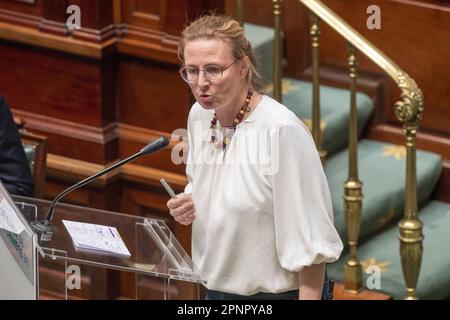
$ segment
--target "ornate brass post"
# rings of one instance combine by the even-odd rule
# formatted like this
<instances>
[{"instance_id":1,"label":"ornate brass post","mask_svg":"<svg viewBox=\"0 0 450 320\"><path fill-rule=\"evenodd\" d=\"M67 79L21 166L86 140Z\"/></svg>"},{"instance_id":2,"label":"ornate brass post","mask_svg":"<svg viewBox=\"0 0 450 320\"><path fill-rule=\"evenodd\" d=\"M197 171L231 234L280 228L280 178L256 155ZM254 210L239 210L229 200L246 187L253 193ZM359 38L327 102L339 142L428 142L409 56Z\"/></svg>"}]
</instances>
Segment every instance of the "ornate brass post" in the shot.
<instances>
[{"instance_id":1,"label":"ornate brass post","mask_svg":"<svg viewBox=\"0 0 450 320\"><path fill-rule=\"evenodd\" d=\"M274 36L273 69L273 97L282 104L282 39L281 32L282 28L281 24L282 18L281 19L282 11L281 5L282 1L280 0L273 0L274 10L274 22L275 32Z\"/></svg>"},{"instance_id":2,"label":"ornate brass post","mask_svg":"<svg viewBox=\"0 0 450 320\"><path fill-rule=\"evenodd\" d=\"M350 44L348 45L349 53L348 63L349 67L351 103L351 110L349 124L349 160L348 179L344 185L345 192L344 197L345 214L347 230L347 234L349 249L349 258L344 268L344 281L345 289L356 293L362 286L362 269L356 253L361 221L362 201L363 197L362 192L362 184L359 180L358 176L357 153L358 131L356 99L356 88L357 68L356 49Z\"/></svg>"},{"instance_id":3,"label":"ornate brass post","mask_svg":"<svg viewBox=\"0 0 450 320\"><path fill-rule=\"evenodd\" d=\"M410 300L418 299L416 291L417 283L420 271L423 249L423 225L418 216L417 193L416 160L416 136L418 124L422 116L423 110L423 94L413 79L409 77L406 73L400 72L398 76L398 84L402 92L402 101L397 102L395 106L395 112L398 119L404 123L404 127L406 138L406 148L407 152L406 165L405 207L404 218L399 222L400 236L400 251L402 268L406 285L406 294L405 299Z\"/></svg>"},{"instance_id":4,"label":"ornate brass post","mask_svg":"<svg viewBox=\"0 0 450 320\"><path fill-rule=\"evenodd\" d=\"M312 102L313 106L312 115L312 134L323 165L325 162L326 152L322 146L322 134L320 126L321 119L320 110L320 87L319 64L319 40L320 34L319 19L315 14L311 13L310 16L310 30L312 50L313 78L313 91Z\"/></svg>"},{"instance_id":5,"label":"ornate brass post","mask_svg":"<svg viewBox=\"0 0 450 320\"><path fill-rule=\"evenodd\" d=\"M237 19L241 26L244 26L244 11L243 0L237 0Z\"/></svg>"}]
</instances>

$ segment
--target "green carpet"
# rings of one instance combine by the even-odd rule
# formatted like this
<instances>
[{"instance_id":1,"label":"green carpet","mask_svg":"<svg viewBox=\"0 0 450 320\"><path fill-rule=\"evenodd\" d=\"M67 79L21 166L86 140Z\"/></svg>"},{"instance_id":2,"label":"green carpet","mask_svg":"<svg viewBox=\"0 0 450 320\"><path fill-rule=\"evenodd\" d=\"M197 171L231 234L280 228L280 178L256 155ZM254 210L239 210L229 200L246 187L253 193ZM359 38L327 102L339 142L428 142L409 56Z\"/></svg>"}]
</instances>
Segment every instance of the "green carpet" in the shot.
<instances>
[{"instance_id":1,"label":"green carpet","mask_svg":"<svg viewBox=\"0 0 450 320\"><path fill-rule=\"evenodd\" d=\"M431 201L420 211L419 216L424 224L423 233L425 237L423 244L424 250L418 285L418 294L420 299L445 299L449 297L450 287L450 256L448 248L450 241L450 205L439 201ZM364 273L369 265L377 266L381 269L380 288L372 290L387 293L395 299L402 299L405 294L405 284L401 267L399 247L399 230L396 225L391 228L369 240L358 248L358 256L363 266L363 285L367 288L367 278L374 273ZM343 267L349 256L345 255L340 258L338 262L328 265L327 269L330 276L339 281L343 281Z\"/></svg>"},{"instance_id":2,"label":"green carpet","mask_svg":"<svg viewBox=\"0 0 450 320\"><path fill-rule=\"evenodd\" d=\"M364 196L363 200L362 219L360 234L361 238L368 236L402 215L404 204L405 172L406 151L404 147L391 144L363 139L358 144L358 156L359 178L363 183L362 191ZM346 237L345 216L343 196L344 192L344 183L348 177L348 150L344 150L327 160L325 169L332 197L336 228L344 241ZM428 152L417 150L417 173L418 199L421 204L427 201L437 182L441 173L441 159L438 155Z\"/></svg>"},{"instance_id":3,"label":"green carpet","mask_svg":"<svg viewBox=\"0 0 450 320\"><path fill-rule=\"evenodd\" d=\"M321 116L321 126L324 130L323 137L323 146L330 156L348 146L348 120L350 116L350 94L348 90L340 89L322 85L320 90ZM283 79L283 103L299 117L303 119L312 119L312 84L308 82L292 79ZM373 111L373 102L368 96L362 93L357 93L358 130L360 136Z\"/></svg>"}]
</instances>

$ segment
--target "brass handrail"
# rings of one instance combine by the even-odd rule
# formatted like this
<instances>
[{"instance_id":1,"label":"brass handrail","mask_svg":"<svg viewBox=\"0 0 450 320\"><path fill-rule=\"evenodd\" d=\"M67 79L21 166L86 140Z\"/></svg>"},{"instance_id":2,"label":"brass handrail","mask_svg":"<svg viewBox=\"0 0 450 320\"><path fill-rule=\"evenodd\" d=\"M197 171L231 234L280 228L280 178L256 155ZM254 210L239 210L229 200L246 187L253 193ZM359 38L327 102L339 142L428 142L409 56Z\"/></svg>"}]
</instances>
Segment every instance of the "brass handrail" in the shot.
<instances>
[{"instance_id":1,"label":"brass handrail","mask_svg":"<svg viewBox=\"0 0 450 320\"><path fill-rule=\"evenodd\" d=\"M282 0L272 0L273 4L274 12L274 26L275 30L274 35L273 68L273 98L282 103L282 48L282 39L281 35L282 25L281 19L282 11Z\"/></svg>"},{"instance_id":2,"label":"brass handrail","mask_svg":"<svg viewBox=\"0 0 450 320\"><path fill-rule=\"evenodd\" d=\"M312 57L313 76L312 79L312 125L311 129L312 133L322 164L325 164L326 151L323 147L323 139L322 130L320 126L321 121L320 100L320 82L319 69L320 65L319 61L320 37L320 32L319 19L315 14L311 13L310 16L310 29ZM281 89L281 82L279 85Z\"/></svg>"},{"instance_id":3,"label":"brass handrail","mask_svg":"<svg viewBox=\"0 0 450 320\"><path fill-rule=\"evenodd\" d=\"M416 153L416 137L418 125L423 113L423 95L416 82L395 63L319 0L298 0L314 14L347 40L352 49L350 59L355 59L354 49L358 49L392 78L397 84L401 92L401 101L396 102L394 108L396 116L404 125L406 140L406 152L405 210L404 217L399 223L400 235L400 252L403 272L406 285L406 299L417 299L416 289L421 265L423 248L423 225L418 217L417 196ZM352 252L352 256L347 264L346 277L351 282L350 287L357 289L360 285L361 277L358 273L359 263L356 256L356 246L361 206L360 182L356 179L350 179L347 183L356 184L358 186L346 185L346 192L354 192L352 199L345 199L346 215L350 221L349 232L354 239L350 239ZM355 152L350 154L350 167L356 169ZM351 73L352 83L352 92L356 92L355 79ZM356 112L355 101L352 101L352 110ZM356 121L353 121L354 125L351 131L355 132ZM350 61L351 70L354 69L354 62Z\"/></svg>"},{"instance_id":4,"label":"brass handrail","mask_svg":"<svg viewBox=\"0 0 450 320\"><path fill-rule=\"evenodd\" d=\"M401 69L398 65L372 44L363 36L319 0L298 0L322 20L343 37L357 49L364 54L390 76L398 85L407 98L402 95L403 101L405 105L401 105L396 104L396 114L402 122L411 121L421 117L423 101L423 96L415 81ZM397 108L409 109L403 113Z\"/></svg>"},{"instance_id":5,"label":"brass handrail","mask_svg":"<svg viewBox=\"0 0 450 320\"><path fill-rule=\"evenodd\" d=\"M397 82L397 73L401 71L397 64L394 62L373 45L364 37L346 22L319 0L298 0L313 12L322 20L342 36L358 50L363 53L387 73Z\"/></svg>"},{"instance_id":6,"label":"brass handrail","mask_svg":"<svg viewBox=\"0 0 450 320\"><path fill-rule=\"evenodd\" d=\"M243 0L237 0L236 9L236 11L237 19L241 26L244 26L244 9Z\"/></svg>"}]
</instances>

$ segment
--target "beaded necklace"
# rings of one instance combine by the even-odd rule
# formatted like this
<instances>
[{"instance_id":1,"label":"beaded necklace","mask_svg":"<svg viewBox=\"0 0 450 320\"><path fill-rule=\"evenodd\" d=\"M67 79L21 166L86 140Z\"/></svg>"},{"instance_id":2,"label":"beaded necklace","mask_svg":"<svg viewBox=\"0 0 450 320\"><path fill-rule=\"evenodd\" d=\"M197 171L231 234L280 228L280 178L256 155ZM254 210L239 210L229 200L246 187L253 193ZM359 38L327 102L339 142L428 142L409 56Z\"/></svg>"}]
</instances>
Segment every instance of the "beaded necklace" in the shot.
<instances>
[{"instance_id":1,"label":"beaded necklace","mask_svg":"<svg viewBox=\"0 0 450 320\"><path fill-rule=\"evenodd\" d=\"M249 88L246 99L243 105L237 115L230 130L226 130L222 143L221 142L223 150L225 150L231 140L232 135L236 130L237 125L241 122L246 112L250 112L249 104L251 100L253 94L253 90ZM210 127L211 131L211 142L216 144L217 116L215 112Z\"/></svg>"}]
</instances>

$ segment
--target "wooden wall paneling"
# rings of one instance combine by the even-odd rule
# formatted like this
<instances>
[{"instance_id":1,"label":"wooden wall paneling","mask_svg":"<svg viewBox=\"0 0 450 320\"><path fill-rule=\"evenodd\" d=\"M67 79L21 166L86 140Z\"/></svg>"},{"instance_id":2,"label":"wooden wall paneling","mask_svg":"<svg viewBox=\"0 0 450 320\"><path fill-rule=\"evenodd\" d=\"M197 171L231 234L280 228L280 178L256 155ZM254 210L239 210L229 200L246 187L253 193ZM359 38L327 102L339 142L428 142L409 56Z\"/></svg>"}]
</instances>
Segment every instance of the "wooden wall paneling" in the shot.
<instances>
[{"instance_id":1,"label":"wooden wall paneling","mask_svg":"<svg viewBox=\"0 0 450 320\"><path fill-rule=\"evenodd\" d=\"M93 127L74 123L43 116L38 116L34 113L13 109L13 113L18 117L25 120L27 128L32 129L32 131L46 136L51 143L48 149L52 157L59 155L65 157L66 161L72 162L76 162L75 159L95 163L105 164L109 163L117 158L118 142L115 124L106 125L102 128ZM52 164L47 161L47 165ZM78 167L85 165L81 164ZM66 171L69 168L65 167Z\"/></svg>"},{"instance_id":2,"label":"wooden wall paneling","mask_svg":"<svg viewBox=\"0 0 450 320\"><path fill-rule=\"evenodd\" d=\"M121 6L116 5L115 10L121 10L120 14L116 12L116 16L120 16L122 20L118 31L121 37L117 45L118 50L121 52L155 60L162 60L167 62L176 63L176 54L178 27L172 35L168 27L179 22L177 21L168 20L168 7L172 1L156 0L147 1L137 0L123 0ZM177 10L182 16L183 10ZM179 19L179 15L175 18Z\"/></svg>"},{"instance_id":3,"label":"wooden wall paneling","mask_svg":"<svg viewBox=\"0 0 450 320\"><path fill-rule=\"evenodd\" d=\"M143 28L157 30L165 30L166 26L167 10L168 1L164 0L122 0L123 14L123 21L124 23Z\"/></svg>"},{"instance_id":4,"label":"wooden wall paneling","mask_svg":"<svg viewBox=\"0 0 450 320\"><path fill-rule=\"evenodd\" d=\"M71 185L72 183L61 181L60 179L56 179L50 176L47 176L45 188L45 198L50 201L51 201L63 190ZM70 193L64 198L64 202L87 207L89 206L89 188L81 188Z\"/></svg>"},{"instance_id":5,"label":"wooden wall paneling","mask_svg":"<svg viewBox=\"0 0 450 320\"><path fill-rule=\"evenodd\" d=\"M32 28L20 26L15 24L7 23L0 21L0 39L42 48L46 48L57 51L97 59L99 59L114 52L116 40L115 37L101 44L94 43L77 39L72 36L61 36L39 31L39 30ZM41 19L36 19L36 23L40 25Z\"/></svg>"},{"instance_id":6,"label":"wooden wall paneling","mask_svg":"<svg viewBox=\"0 0 450 320\"><path fill-rule=\"evenodd\" d=\"M69 203L81 206L110 211L117 211L120 206L121 191L122 185L120 181L115 181L105 186L94 186L88 185L73 191L63 198L62 203ZM71 177L67 175L66 176L64 181L61 177L49 176L46 182L46 198L49 200L53 200L62 191L82 179L75 178L75 175Z\"/></svg>"},{"instance_id":7,"label":"wooden wall paneling","mask_svg":"<svg viewBox=\"0 0 450 320\"><path fill-rule=\"evenodd\" d=\"M26 43L72 53L99 58L106 54L110 54L116 43L116 35L113 14L112 0L93 1L83 0L36 0L33 5L22 3L19 7L15 2L3 0L0 4L0 36L5 39L13 40L22 43ZM81 11L81 30L67 30L66 23L70 15L66 11L68 6L73 4L78 5ZM23 28L22 26L30 27L32 28ZM8 23L3 25L2 21Z\"/></svg>"},{"instance_id":8,"label":"wooden wall paneling","mask_svg":"<svg viewBox=\"0 0 450 320\"><path fill-rule=\"evenodd\" d=\"M81 11L81 27L90 29L101 30L113 24L113 0L68 0L67 5L76 5L80 7ZM68 16L66 13L66 17Z\"/></svg>"},{"instance_id":9,"label":"wooden wall paneling","mask_svg":"<svg viewBox=\"0 0 450 320\"><path fill-rule=\"evenodd\" d=\"M206 14L210 12L214 12L218 14L222 14L225 13L225 8L227 4L230 0L192 0L186 1L187 9L187 21L191 21L197 17ZM180 5L183 0L177 0L173 2L173 8L176 9L175 5Z\"/></svg>"},{"instance_id":10,"label":"wooden wall paneling","mask_svg":"<svg viewBox=\"0 0 450 320\"><path fill-rule=\"evenodd\" d=\"M67 289L67 298L69 300L99 300L108 298L108 291L106 274L105 270L85 265L79 265L81 277L80 289ZM46 260L40 258L39 276L43 284L40 290L40 300L49 300L51 299L64 300L66 297L62 294L63 290L63 285L67 279L66 275L63 271L65 266L56 266L54 261L49 264L45 264Z\"/></svg>"},{"instance_id":11,"label":"wooden wall paneling","mask_svg":"<svg viewBox=\"0 0 450 320\"><path fill-rule=\"evenodd\" d=\"M209 9L217 9L217 12L223 12L224 4L224 0L215 0L211 1L201 0L193 0L189 1L179 0L153 0L149 1L131 0L124 0L121 7L116 1L115 8L115 14L116 20L121 18L123 23L119 26L118 33L122 36L117 45L118 50L123 53L153 60L156 60L173 64L178 64L177 49L180 34L188 21L193 19Z\"/></svg>"},{"instance_id":12,"label":"wooden wall paneling","mask_svg":"<svg viewBox=\"0 0 450 320\"><path fill-rule=\"evenodd\" d=\"M133 165L140 165L157 169L164 170L168 172L184 175L188 148L187 144L187 140L183 141L175 140L175 132L173 137L168 133L128 125L121 123L119 126L120 138L119 155L123 158L139 150L151 141L155 140L161 136L165 136L169 139L170 143L168 147L154 154L140 158L133 162ZM187 135L186 129L182 129L184 133L182 133Z\"/></svg>"},{"instance_id":13,"label":"wooden wall paneling","mask_svg":"<svg viewBox=\"0 0 450 320\"><path fill-rule=\"evenodd\" d=\"M191 300L196 299L196 284L191 283L187 282L169 279L167 283L169 285L165 287L164 281L168 279L148 276L143 276L137 275L137 298L141 300L165 300L164 290L167 290L169 300Z\"/></svg>"},{"instance_id":14,"label":"wooden wall paneling","mask_svg":"<svg viewBox=\"0 0 450 320\"><path fill-rule=\"evenodd\" d=\"M118 85L117 100L119 113L118 116L119 122L139 127L170 133L174 130L180 128L186 128L186 123L188 114L190 107L190 96L189 89L179 76L177 66L157 64L141 59L129 57L123 57L120 62L118 68Z\"/></svg>"},{"instance_id":15,"label":"wooden wall paneling","mask_svg":"<svg viewBox=\"0 0 450 320\"><path fill-rule=\"evenodd\" d=\"M283 10L284 14L283 18L284 42L284 47L283 47L285 59L283 66L283 75L287 77L293 77L300 78L306 67L310 66L310 60L308 60L311 50L309 38L309 18L307 10L297 0L286 0L283 4Z\"/></svg>"},{"instance_id":16,"label":"wooden wall paneling","mask_svg":"<svg viewBox=\"0 0 450 320\"><path fill-rule=\"evenodd\" d=\"M28 123L28 127L49 136L49 152L75 158L81 160L90 160L99 163L107 163L117 158L118 146L118 139L114 130L115 114L114 80L115 70L114 60L108 57L101 62L89 59L66 55L45 49L39 49L21 45L15 45L5 42L0 42L0 68L9 76L0 78L0 92L15 110L17 115L23 118Z\"/></svg>"},{"instance_id":17,"label":"wooden wall paneling","mask_svg":"<svg viewBox=\"0 0 450 320\"><path fill-rule=\"evenodd\" d=\"M167 0L167 20L166 33L179 37L182 31L190 21L194 20L198 17L209 12L213 11L217 13L225 13L225 4L228 0L192 0L188 1L182 0Z\"/></svg>"},{"instance_id":18,"label":"wooden wall paneling","mask_svg":"<svg viewBox=\"0 0 450 320\"><path fill-rule=\"evenodd\" d=\"M42 17L43 15L44 0L33 0L29 1L11 0L0 0L0 20L6 19L18 24L36 26L35 22L30 24L29 18L33 22L33 17L38 18Z\"/></svg>"},{"instance_id":19,"label":"wooden wall paneling","mask_svg":"<svg viewBox=\"0 0 450 320\"><path fill-rule=\"evenodd\" d=\"M71 30L70 33L72 34L73 38L103 44L110 42L115 42L115 28L113 16L113 0L100 0L95 1L89 0L69 0L67 5L76 5L80 8L81 14L81 30ZM66 20L70 15L66 14Z\"/></svg>"},{"instance_id":20,"label":"wooden wall paneling","mask_svg":"<svg viewBox=\"0 0 450 320\"><path fill-rule=\"evenodd\" d=\"M273 10L273 2L264 0L245 0L243 1L244 18L245 22L252 23L269 27L273 27L274 23ZM237 0L226 1L225 11L227 15L237 18ZM285 3L290 0L284 0L283 3L283 10Z\"/></svg>"},{"instance_id":21,"label":"wooden wall paneling","mask_svg":"<svg viewBox=\"0 0 450 320\"><path fill-rule=\"evenodd\" d=\"M124 187L120 210L121 211L130 214L140 216L160 219L164 220L171 230L174 230L175 222L170 215L166 204L169 198L165 191L162 187L146 187L139 184L129 183ZM191 244L182 244L188 246Z\"/></svg>"},{"instance_id":22,"label":"wooden wall paneling","mask_svg":"<svg viewBox=\"0 0 450 320\"><path fill-rule=\"evenodd\" d=\"M81 0L36 0L35 7L40 9L31 10L31 5L17 2L2 0L0 4L0 21L6 21L34 27L38 30L30 30L16 29L11 32L5 32L11 25L0 25L0 36L8 39L40 46L45 46L54 49L99 58L117 48L120 52L172 63L178 63L176 52L179 34L186 24L186 19L193 19L196 14L208 9L218 8L217 12L223 12L224 0L205 1L163 0L142 1L138 0L99 0L95 1ZM73 4L79 6L81 10L81 30L68 30L65 24L69 16L66 11L68 6ZM29 8L28 12L35 14L24 14L25 8Z\"/></svg>"},{"instance_id":23,"label":"wooden wall paneling","mask_svg":"<svg viewBox=\"0 0 450 320\"><path fill-rule=\"evenodd\" d=\"M161 170L163 171L181 175L185 175L185 168L184 164L174 164L171 158L172 154L172 148L167 148L154 154L143 157L133 162L134 167L138 166L142 166ZM136 152L146 144L141 144L132 140L128 140L122 141L121 139L120 146L120 150L121 158L124 158ZM153 139L148 141L149 142L155 139Z\"/></svg>"},{"instance_id":24,"label":"wooden wall paneling","mask_svg":"<svg viewBox=\"0 0 450 320\"><path fill-rule=\"evenodd\" d=\"M191 1L175 0L168 0L167 7L167 16L166 33L179 37L187 22L200 15L198 0ZM225 2L222 0L218 1L214 0L210 2Z\"/></svg>"},{"instance_id":25,"label":"wooden wall paneling","mask_svg":"<svg viewBox=\"0 0 450 320\"><path fill-rule=\"evenodd\" d=\"M63 36L68 34L68 31L66 27L66 22L68 17L66 12L68 5L68 0L45 0L43 6L43 20L41 21L40 30L49 33L57 34L58 35Z\"/></svg>"},{"instance_id":26,"label":"wooden wall paneling","mask_svg":"<svg viewBox=\"0 0 450 320\"><path fill-rule=\"evenodd\" d=\"M189 89L179 76L177 66L167 65L157 66L142 59L123 57L119 63L118 80L118 120L120 124L120 156L124 157L134 152L152 140L162 135L169 137L177 129L187 129L187 119L191 104L191 98ZM184 166L174 164L171 159L172 150L169 148L154 154L137 160L134 164L152 167L184 175ZM172 142L172 147L178 142Z\"/></svg>"},{"instance_id":27,"label":"wooden wall paneling","mask_svg":"<svg viewBox=\"0 0 450 320\"><path fill-rule=\"evenodd\" d=\"M147 276L137 276L138 294L138 299L155 300L164 300L164 290L166 289L168 292L168 300L192 300L196 299L197 286L196 284L172 279L168 280L168 287L164 287L164 278L159 278Z\"/></svg>"},{"instance_id":28,"label":"wooden wall paneling","mask_svg":"<svg viewBox=\"0 0 450 320\"><path fill-rule=\"evenodd\" d=\"M109 56L102 59L100 63L101 83L101 94L102 116L102 126L106 126L113 123L117 122L117 113L116 98L115 94L116 90L117 66L117 61L115 56Z\"/></svg>"},{"instance_id":29,"label":"wooden wall paneling","mask_svg":"<svg viewBox=\"0 0 450 320\"><path fill-rule=\"evenodd\" d=\"M2 72L6 73L9 77L2 77L0 84L1 91L12 106L28 112L38 111L42 114L59 119L82 123L88 125L98 126L102 124L101 101L101 73L98 64L92 60L68 56L53 51L0 42L0 60Z\"/></svg>"}]
</instances>

